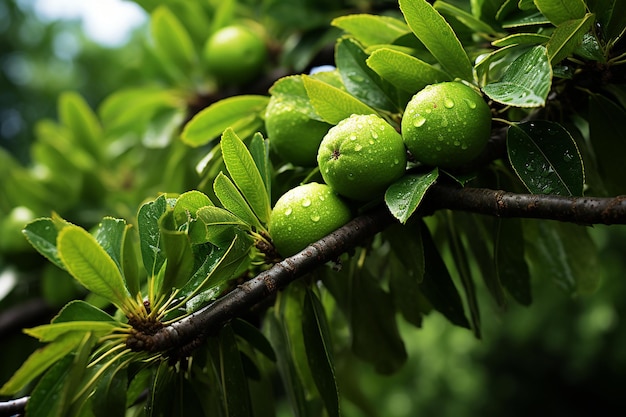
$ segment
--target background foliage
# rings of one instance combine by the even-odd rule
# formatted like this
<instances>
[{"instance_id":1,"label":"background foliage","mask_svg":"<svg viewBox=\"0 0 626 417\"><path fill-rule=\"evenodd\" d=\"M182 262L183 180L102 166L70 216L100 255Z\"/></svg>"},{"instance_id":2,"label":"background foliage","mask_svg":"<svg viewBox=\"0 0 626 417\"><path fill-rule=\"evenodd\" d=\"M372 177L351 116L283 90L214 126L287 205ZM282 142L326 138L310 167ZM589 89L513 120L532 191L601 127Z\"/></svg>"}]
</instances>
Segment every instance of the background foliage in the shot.
<instances>
[{"instance_id":1,"label":"background foliage","mask_svg":"<svg viewBox=\"0 0 626 417\"><path fill-rule=\"evenodd\" d=\"M335 17L364 13L402 17L395 2L326 2L298 1L187 2L171 0L165 6L137 0L151 15L150 23L121 48L111 50L89 42L73 23L38 24L28 6L7 1L8 24L3 25L2 131L1 253L0 348L4 358L0 378L4 383L38 345L34 338L20 334L20 329L47 323L67 301L83 298L104 309L107 301L88 293L65 272L35 253L20 231L29 220L54 214L90 230L108 215L131 224L166 210L156 198L161 191L176 195L198 188L214 199L213 181L224 165L214 156L216 139L229 125L235 128L230 144L238 151L237 135L245 139L263 128L261 113L271 84L284 74L305 73L319 64L333 64L363 80L377 73L392 85L345 86L352 99L338 94L333 79L304 78L313 108L331 124L344 118L339 106L323 106L336 97L350 110L365 105L393 113L422 86L449 76L478 80L504 120L523 120L528 106L545 105L540 117L561 122L571 133L572 155L581 150L587 181L576 183L582 172L557 181L535 175L554 166L560 175L571 170L548 155L534 166L527 163L524 137L537 137L529 125L520 124L509 136L509 162L517 177L502 175L497 180L516 191L575 195L604 195L624 194L619 122L624 114L623 69L607 70L609 60L623 61L624 2L573 2L583 10L550 7L559 2L473 2L473 14L467 2L436 2L436 9L447 18L472 60L440 32L433 32L424 14L404 16L426 49L401 25L374 32L352 17ZM310 408L299 412L315 414L329 398L315 376L286 368L311 360L300 357L290 364L284 357L301 354L279 338L292 336L291 345L316 345L315 335L296 336L293 317L319 317L320 306L326 309L334 347L334 364L344 415L461 415L588 414L620 406L619 384L626 367L626 358L621 349L624 330L623 284L625 231L622 226L594 226L577 239L583 226L524 221L500 232L512 234L522 224L527 239L532 295L509 286L507 299L494 296L488 284L476 279L477 312L470 295L464 301L474 332L450 324L461 318L437 313L397 316L398 329L390 328L396 313L377 323L367 316L371 311L388 311L390 281L379 286L376 273L398 276L401 260L385 264L386 247L378 247L381 256L371 256L357 277L355 323L339 312L344 294L325 268L318 275L330 292L296 284L280 295L263 328L278 358L257 353L263 342L249 342L243 329L227 327L202 350L208 358L223 355L222 371L231 374L261 372L262 377L247 379L257 413L292 414L287 400ZM234 19L253 19L267 29L272 56L256 81L238 86L221 86L203 69L201 51L208 34ZM452 217L460 228L470 227L474 215L442 213L425 220L457 287L461 288L465 276L457 271L459 252L444 239L457 233L442 226ZM182 378L181 373L168 373L165 364L158 367L154 391L161 394L183 386L179 401L191 410L208 406L187 393L227 381ZM288 165L278 172L269 197L273 200L310 173ZM54 55L55 38L69 31L81 46L72 57ZM391 71L407 51L424 60L424 70L406 74ZM338 273L348 280L365 253L360 248ZM277 381L277 373L300 376L301 392ZM92 339L81 341L73 363L86 363ZM154 414L169 412L167 402L157 396L149 400ZM226 111L207 106L246 94ZM608 140L594 145L594 156L584 153L590 135ZM149 384L147 374L132 370L137 389ZM183 205L203 207L201 195L187 194ZM176 282L182 273L169 269L161 279ZM106 413L126 408L114 402L101 409ZM262 158L249 146L263 177ZM124 241L123 224L110 222ZM240 268L237 256L222 267ZM177 242L176 226L169 228L171 242ZM226 282L209 290L222 291L233 284ZM364 338L359 350L352 343L359 334ZM236 184L237 167L226 166ZM174 208L172 225L183 225ZM260 403L260 398L277 398L277 404ZM481 184L493 186L494 178L480 178ZM225 400L232 414L240 405ZM112 399L119 387L106 385ZM375 50L374 46L389 43L395 47ZM484 59L472 69L472 61L482 54ZM451 43L431 50L439 40ZM220 125L214 116L229 115ZM533 68L526 77L519 68ZM293 401L302 391L310 396ZM530 84L530 95L519 91ZM70 375L75 384L84 376Z\"/></svg>"}]
</instances>

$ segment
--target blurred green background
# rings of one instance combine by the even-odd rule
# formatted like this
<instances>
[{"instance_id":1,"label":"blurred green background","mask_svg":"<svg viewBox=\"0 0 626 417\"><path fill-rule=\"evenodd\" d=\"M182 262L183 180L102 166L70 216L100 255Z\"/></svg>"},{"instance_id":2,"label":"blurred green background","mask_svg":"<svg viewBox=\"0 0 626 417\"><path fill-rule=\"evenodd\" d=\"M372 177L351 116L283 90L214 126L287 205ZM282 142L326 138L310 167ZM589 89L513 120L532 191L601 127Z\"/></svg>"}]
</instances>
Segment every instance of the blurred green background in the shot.
<instances>
[{"instance_id":1,"label":"blurred green background","mask_svg":"<svg viewBox=\"0 0 626 417\"><path fill-rule=\"evenodd\" d=\"M571 298L547 279L533 282L534 305L527 308L511 303L506 311L501 311L485 296L482 303L483 338L478 341L469 331L453 327L442 316L433 313L425 320L422 330L402 325L410 360L397 375L380 376L368 365L356 362L341 364L347 391L357 384L364 390L359 400L373 416L525 416L529 415L574 416L608 415L608 410L620 410L626 401L626 275L626 228L622 226L595 226L590 232L599 250L597 273L601 283L596 292ZM147 30L144 24L129 34L128 40L119 46L104 45L86 36L79 20L42 21L29 1L4 0L0 5L0 146L24 165L30 164L35 122L45 118L57 119L57 99L63 91L76 91L95 109L109 93L124 87L137 87L152 83L158 77L145 62L150 59L146 54ZM0 369L0 381L6 381L35 344L12 325L14 306L24 305L21 315L33 314L35 321L47 317L59 307L37 302L39 294L47 292L41 273L53 274L25 245L19 244L16 249L0 253L0 353L4 361ZM362 416L365 410L354 407L347 399L356 393L343 395L345 416ZM31 215L12 211L18 228ZM67 294L75 294L76 289L70 281L56 280L57 285L67 285ZM31 324L24 316L17 318L23 327ZM4 210L2 223L8 223L9 212Z\"/></svg>"}]
</instances>

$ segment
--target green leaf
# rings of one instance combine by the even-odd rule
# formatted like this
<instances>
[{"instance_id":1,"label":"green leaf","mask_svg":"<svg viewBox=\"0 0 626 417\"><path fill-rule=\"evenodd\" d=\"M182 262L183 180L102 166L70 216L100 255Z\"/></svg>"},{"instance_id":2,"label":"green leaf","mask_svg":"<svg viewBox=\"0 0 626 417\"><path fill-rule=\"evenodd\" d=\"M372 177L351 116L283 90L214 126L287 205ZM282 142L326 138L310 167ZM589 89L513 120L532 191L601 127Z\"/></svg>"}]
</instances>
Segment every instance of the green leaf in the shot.
<instances>
[{"instance_id":1,"label":"green leaf","mask_svg":"<svg viewBox=\"0 0 626 417\"><path fill-rule=\"evenodd\" d=\"M340 28L349 33L360 42L366 46L385 44L390 44L401 36L408 34L410 30L404 22L398 19L388 16L365 14L350 14L352 15L343 16L336 18L331 22L332 25Z\"/></svg>"},{"instance_id":2,"label":"green leaf","mask_svg":"<svg viewBox=\"0 0 626 417\"><path fill-rule=\"evenodd\" d=\"M58 230L54 221L50 218L40 218L31 222L23 229L23 233L32 246L42 255L58 267L64 269L65 268L58 254L57 243Z\"/></svg>"},{"instance_id":3,"label":"green leaf","mask_svg":"<svg viewBox=\"0 0 626 417\"><path fill-rule=\"evenodd\" d=\"M509 160L516 173L531 193L538 194L552 194L570 196L579 196L583 195L584 177L584 171L581 157L575 142L569 133L562 127L556 123L545 121L534 121L521 123L511 126L507 134L507 147Z\"/></svg>"},{"instance_id":4,"label":"green leaf","mask_svg":"<svg viewBox=\"0 0 626 417\"><path fill-rule=\"evenodd\" d=\"M26 407L26 411L29 416L63 417L69 407L64 387L74 361L74 355L67 355L54 364L44 375L38 382L32 392Z\"/></svg>"},{"instance_id":5,"label":"green leaf","mask_svg":"<svg viewBox=\"0 0 626 417\"><path fill-rule=\"evenodd\" d=\"M422 224L421 229L420 227L424 251L425 267L424 278L420 284L420 288L422 292L435 309L443 314L452 324L466 328L471 328L465 315L461 298L456 288L448 270L436 246L426 225Z\"/></svg>"},{"instance_id":6,"label":"green leaf","mask_svg":"<svg viewBox=\"0 0 626 417\"><path fill-rule=\"evenodd\" d=\"M188 222L192 219L196 218L196 214L199 209L208 206L214 206L214 205L210 198L200 191L195 190L191 190L180 195L177 199L173 209L174 223L177 228Z\"/></svg>"},{"instance_id":7,"label":"green leaf","mask_svg":"<svg viewBox=\"0 0 626 417\"><path fill-rule=\"evenodd\" d=\"M277 360L276 354L271 344L259 329L259 328L240 318L237 318L231 322L231 326L237 335L246 341L258 351L264 355L267 358L273 362Z\"/></svg>"},{"instance_id":8,"label":"green leaf","mask_svg":"<svg viewBox=\"0 0 626 417\"><path fill-rule=\"evenodd\" d=\"M554 65L558 63L571 54L580 46L584 35L589 31L594 21L594 14L586 14L584 18L568 21L558 26L555 30L546 46L550 63Z\"/></svg>"},{"instance_id":9,"label":"green leaf","mask_svg":"<svg viewBox=\"0 0 626 417\"><path fill-rule=\"evenodd\" d=\"M62 94L59 100L59 118L62 124L68 128L72 135L73 143L78 147L87 151L96 159L100 159L103 151L101 142L102 134L102 129L96 116L92 110L81 96L73 92L67 92Z\"/></svg>"},{"instance_id":10,"label":"green leaf","mask_svg":"<svg viewBox=\"0 0 626 417\"><path fill-rule=\"evenodd\" d=\"M259 221L259 220L246 201L244 197L232 181L221 172L220 172L214 181L213 188L218 199L224 208L232 213L248 224L260 230L264 230L264 228Z\"/></svg>"},{"instance_id":11,"label":"green leaf","mask_svg":"<svg viewBox=\"0 0 626 417\"><path fill-rule=\"evenodd\" d=\"M125 282L131 296L137 295L140 291L141 279L139 272L138 257L136 251L135 239L136 237L135 233L128 233L132 225L127 225L126 227L125 238L123 243L122 256L122 269Z\"/></svg>"},{"instance_id":12,"label":"green leaf","mask_svg":"<svg viewBox=\"0 0 626 417\"><path fill-rule=\"evenodd\" d=\"M473 81L472 65L467 54L453 30L441 15L425 0L399 0L400 8L409 26L414 33L446 71L454 78L459 78L471 82Z\"/></svg>"},{"instance_id":13,"label":"green leaf","mask_svg":"<svg viewBox=\"0 0 626 417\"><path fill-rule=\"evenodd\" d=\"M376 114L376 111L348 93L342 90L324 82L308 76L303 76L303 81L311 102L316 111L323 120L331 124L336 124L354 114Z\"/></svg>"},{"instance_id":14,"label":"green leaf","mask_svg":"<svg viewBox=\"0 0 626 417\"><path fill-rule=\"evenodd\" d=\"M611 195L617 195L626 194L626 164L624 164L623 154L626 149L626 130L622 128L622 120L626 120L626 110L601 94L592 94L589 100L589 124L591 144L604 185Z\"/></svg>"},{"instance_id":15,"label":"green leaf","mask_svg":"<svg viewBox=\"0 0 626 417\"><path fill-rule=\"evenodd\" d=\"M502 47L513 45L535 45L546 44L550 40L549 36L540 34L532 33L516 33L493 41L492 44L493 46Z\"/></svg>"},{"instance_id":16,"label":"green leaf","mask_svg":"<svg viewBox=\"0 0 626 417\"><path fill-rule=\"evenodd\" d=\"M105 369L103 374L99 379L94 390L92 408L95 417L103 417L126 416L126 409L128 386L128 369L116 364Z\"/></svg>"},{"instance_id":17,"label":"green leaf","mask_svg":"<svg viewBox=\"0 0 626 417\"><path fill-rule=\"evenodd\" d=\"M105 298L124 311L130 296L120 272L114 261L98 243L94 237L86 231L78 226L70 225L61 230L58 235L57 244L59 255L68 272L86 288L92 292Z\"/></svg>"},{"instance_id":18,"label":"green leaf","mask_svg":"<svg viewBox=\"0 0 626 417\"><path fill-rule=\"evenodd\" d=\"M586 11L586 5L584 0L534 0L535 5L544 16L550 20L556 27L566 21L578 19L582 19Z\"/></svg>"},{"instance_id":19,"label":"green leaf","mask_svg":"<svg viewBox=\"0 0 626 417\"><path fill-rule=\"evenodd\" d=\"M123 260L123 249L127 227L126 221L122 219L118 219L110 217L105 217L100 222L93 233L94 236L99 245L103 248L115 263L122 274L123 272L122 266Z\"/></svg>"},{"instance_id":20,"label":"green leaf","mask_svg":"<svg viewBox=\"0 0 626 417\"><path fill-rule=\"evenodd\" d=\"M138 227L141 253L145 269L151 277L156 275L165 261L165 257L162 248L159 224L160 219L166 211L167 207L166 195L162 195L153 201L143 204L140 208L138 214Z\"/></svg>"},{"instance_id":21,"label":"green leaf","mask_svg":"<svg viewBox=\"0 0 626 417\"><path fill-rule=\"evenodd\" d=\"M269 197L262 177L248 149L232 129L228 128L224 133L220 142L225 165L232 179L261 223L266 224L269 220L271 209Z\"/></svg>"},{"instance_id":22,"label":"green leaf","mask_svg":"<svg viewBox=\"0 0 626 417\"><path fill-rule=\"evenodd\" d=\"M544 106L548 94L551 86L552 72L546 48L542 46L535 46L517 58L507 69L501 79L497 82L488 84L483 87L485 94L495 101L507 105L518 107L535 107Z\"/></svg>"},{"instance_id":23,"label":"green leaf","mask_svg":"<svg viewBox=\"0 0 626 417\"><path fill-rule=\"evenodd\" d=\"M341 76L344 85L347 91L362 102L374 108L391 111L398 111L394 92L391 86L380 78L380 76L367 66L366 62L368 58L368 54L353 40L349 38L343 38L338 41L335 50L335 62Z\"/></svg>"},{"instance_id":24,"label":"green leaf","mask_svg":"<svg viewBox=\"0 0 626 417\"><path fill-rule=\"evenodd\" d=\"M600 284L601 276L598 272L599 264L598 251L585 226L557 222L533 221L525 221L523 226L526 240L533 243L527 246L530 262L533 272L539 279L552 280L556 285L567 293L574 296L588 294L596 290Z\"/></svg>"},{"instance_id":25,"label":"green leaf","mask_svg":"<svg viewBox=\"0 0 626 417\"><path fill-rule=\"evenodd\" d=\"M339 396L332 356L332 347L328 325L324 309L320 301L310 288L307 288L304 301L302 326L303 338L306 349L308 364L311 370L311 373L329 416L336 417L340 416L339 403Z\"/></svg>"},{"instance_id":26,"label":"green leaf","mask_svg":"<svg viewBox=\"0 0 626 417\"><path fill-rule=\"evenodd\" d=\"M280 78L275 82L269 90L272 96L281 99L281 102L292 104L295 111L302 113L311 119L316 120L323 121L316 112L308 96L303 80L304 76L300 75L293 75Z\"/></svg>"},{"instance_id":27,"label":"green leaf","mask_svg":"<svg viewBox=\"0 0 626 417\"><path fill-rule=\"evenodd\" d=\"M197 60L196 52L189 34L180 20L165 6L160 6L152 12L150 22L151 35L152 35L157 53L165 62L174 64L179 71L188 71Z\"/></svg>"},{"instance_id":28,"label":"green leaf","mask_svg":"<svg viewBox=\"0 0 626 417\"><path fill-rule=\"evenodd\" d=\"M95 321L75 320L77 321L60 322L39 326L24 330L25 333L37 339L42 342L50 342L56 340L57 338L70 332L80 332L85 333L92 332L97 335L103 336L113 331L114 329L119 327L118 323L114 321L109 322L101 321Z\"/></svg>"},{"instance_id":29,"label":"green leaf","mask_svg":"<svg viewBox=\"0 0 626 417\"><path fill-rule=\"evenodd\" d=\"M529 270L525 258L525 247L522 232L522 224L520 219L498 219L496 225L496 231L494 241L494 258L498 280L502 285L516 301L523 305L530 305L532 301Z\"/></svg>"},{"instance_id":30,"label":"green leaf","mask_svg":"<svg viewBox=\"0 0 626 417\"><path fill-rule=\"evenodd\" d=\"M252 415L247 379L244 371L240 353L238 349L235 336L231 327L227 325L222 328L217 336L209 339L209 345L214 368L220 380L222 392L222 407L226 416L248 416Z\"/></svg>"},{"instance_id":31,"label":"green leaf","mask_svg":"<svg viewBox=\"0 0 626 417\"><path fill-rule=\"evenodd\" d=\"M84 320L85 321L91 321L114 322L114 318L100 309L82 300L74 300L65 305L61 310L51 321L51 323L60 323Z\"/></svg>"},{"instance_id":32,"label":"green leaf","mask_svg":"<svg viewBox=\"0 0 626 417\"><path fill-rule=\"evenodd\" d=\"M270 99L266 96L252 95L240 95L221 100L212 104L195 115L184 127L181 138L187 145L196 147L205 145L222 134L230 126L238 135L245 137L254 132L262 123L260 117Z\"/></svg>"},{"instance_id":33,"label":"green leaf","mask_svg":"<svg viewBox=\"0 0 626 417\"><path fill-rule=\"evenodd\" d=\"M450 15L458 20L466 26L474 33L486 37L496 37L499 35L498 31L482 20L476 17L472 14L453 5L440 0L437 0L432 6L439 12L445 15Z\"/></svg>"},{"instance_id":34,"label":"green leaf","mask_svg":"<svg viewBox=\"0 0 626 417\"><path fill-rule=\"evenodd\" d=\"M385 202L391 213L395 217L404 224L417 209L427 191L436 181L439 175L439 170L436 168L429 172L422 174L407 174L389 186L385 194Z\"/></svg>"},{"instance_id":35,"label":"green leaf","mask_svg":"<svg viewBox=\"0 0 626 417\"><path fill-rule=\"evenodd\" d=\"M270 154L269 147L269 141L263 137L258 131L253 137L250 143L249 150L265 186L265 191L268 196L271 196L272 167L269 155Z\"/></svg>"},{"instance_id":36,"label":"green leaf","mask_svg":"<svg viewBox=\"0 0 626 417\"><path fill-rule=\"evenodd\" d=\"M84 333L80 332L75 332L63 335L57 340L33 352L15 373L10 380L5 383L0 390L0 395L13 395L19 392L30 382L36 378L48 369L56 362L65 356L77 347L83 339Z\"/></svg>"},{"instance_id":37,"label":"green leaf","mask_svg":"<svg viewBox=\"0 0 626 417\"><path fill-rule=\"evenodd\" d=\"M196 243L201 243L208 242L219 246L220 242L224 242L224 234L235 226L247 231L251 230L250 225L229 211L218 207L207 206L197 211L197 220L192 230L193 238L196 239Z\"/></svg>"},{"instance_id":38,"label":"green leaf","mask_svg":"<svg viewBox=\"0 0 626 417\"><path fill-rule=\"evenodd\" d=\"M449 75L435 67L419 59L407 54L393 49L385 48L381 48L374 51L367 60L367 64L380 76L401 90L411 93L419 91L428 85L451 80Z\"/></svg>"},{"instance_id":39,"label":"green leaf","mask_svg":"<svg viewBox=\"0 0 626 417\"><path fill-rule=\"evenodd\" d=\"M181 288L187 281L193 272L194 262L195 258L191 246L191 244L186 231L179 231L175 226L172 211L168 211L161 219L160 223L160 227L162 239L162 245L167 260L165 266L164 276L160 288L157 288L157 294L163 294L168 295L172 290Z\"/></svg>"},{"instance_id":40,"label":"green leaf","mask_svg":"<svg viewBox=\"0 0 626 417\"><path fill-rule=\"evenodd\" d=\"M391 374L398 370L405 362L408 357L396 323L395 310L391 296L381 288L379 284L366 268L356 270L352 275L351 280L352 289L350 294L352 307L350 315L352 334L352 348L356 356L374 365L377 372L384 374Z\"/></svg>"}]
</instances>

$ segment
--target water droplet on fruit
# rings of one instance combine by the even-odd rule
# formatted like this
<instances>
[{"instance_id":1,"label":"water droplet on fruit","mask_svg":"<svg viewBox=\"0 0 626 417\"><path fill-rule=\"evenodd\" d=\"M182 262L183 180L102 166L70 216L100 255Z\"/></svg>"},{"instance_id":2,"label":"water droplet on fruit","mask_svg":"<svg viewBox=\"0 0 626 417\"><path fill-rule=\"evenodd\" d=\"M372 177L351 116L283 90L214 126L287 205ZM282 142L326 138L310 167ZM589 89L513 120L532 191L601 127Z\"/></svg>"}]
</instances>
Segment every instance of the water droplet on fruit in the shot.
<instances>
[{"instance_id":1,"label":"water droplet on fruit","mask_svg":"<svg viewBox=\"0 0 626 417\"><path fill-rule=\"evenodd\" d=\"M310 199L306 199L302 201L302 207L309 207L311 205L311 201Z\"/></svg>"},{"instance_id":2,"label":"water droplet on fruit","mask_svg":"<svg viewBox=\"0 0 626 417\"><path fill-rule=\"evenodd\" d=\"M439 151L443 150L442 149L441 146L436 146L436 150Z\"/></svg>"},{"instance_id":3,"label":"water droplet on fruit","mask_svg":"<svg viewBox=\"0 0 626 417\"><path fill-rule=\"evenodd\" d=\"M467 150L468 148L469 147L465 144L464 143L461 147L462 150Z\"/></svg>"},{"instance_id":4,"label":"water droplet on fruit","mask_svg":"<svg viewBox=\"0 0 626 417\"><path fill-rule=\"evenodd\" d=\"M291 207L290 207L286 209L284 213L286 217L291 215L293 211Z\"/></svg>"},{"instance_id":5,"label":"water droplet on fruit","mask_svg":"<svg viewBox=\"0 0 626 417\"><path fill-rule=\"evenodd\" d=\"M470 109L474 109L478 106L477 105L475 102L468 99L465 99L465 100L467 104Z\"/></svg>"},{"instance_id":6,"label":"water droplet on fruit","mask_svg":"<svg viewBox=\"0 0 626 417\"><path fill-rule=\"evenodd\" d=\"M321 217L318 215L313 215L309 218L314 222L318 222L319 221Z\"/></svg>"},{"instance_id":7,"label":"water droplet on fruit","mask_svg":"<svg viewBox=\"0 0 626 417\"><path fill-rule=\"evenodd\" d=\"M444 139L443 135L439 135L438 137L438 141L442 142Z\"/></svg>"},{"instance_id":8,"label":"water droplet on fruit","mask_svg":"<svg viewBox=\"0 0 626 417\"><path fill-rule=\"evenodd\" d=\"M413 125L416 127L420 127L424 125L426 121L426 119L425 118L421 116L417 116L414 120Z\"/></svg>"},{"instance_id":9,"label":"water droplet on fruit","mask_svg":"<svg viewBox=\"0 0 626 417\"><path fill-rule=\"evenodd\" d=\"M325 199L326 198L322 195L320 195L318 196L319 200L324 201Z\"/></svg>"},{"instance_id":10,"label":"water droplet on fruit","mask_svg":"<svg viewBox=\"0 0 626 417\"><path fill-rule=\"evenodd\" d=\"M460 141L456 140L455 139L454 144L455 146L459 146L461 145Z\"/></svg>"},{"instance_id":11,"label":"water droplet on fruit","mask_svg":"<svg viewBox=\"0 0 626 417\"><path fill-rule=\"evenodd\" d=\"M352 134L354 135L350 135L350 140L356 140L356 135Z\"/></svg>"},{"instance_id":12,"label":"water droplet on fruit","mask_svg":"<svg viewBox=\"0 0 626 417\"><path fill-rule=\"evenodd\" d=\"M455 104L453 100L449 98L445 98L444 101L444 106L449 109L453 108Z\"/></svg>"},{"instance_id":13,"label":"water droplet on fruit","mask_svg":"<svg viewBox=\"0 0 626 417\"><path fill-rule=\"evenodd\" d=\"M428 108L424 111L429 114L433 111L429 108Z\"/></svg>"},{"instance_id":14,"label":"water droplet on fruit","mask_svg":"<svg viewBox=\"0 0 626 417\"><path fill-rule=\"evenodd\" d=\"M448 121L449 120L445 119L441 122L441 126L444 127L448 126Z\"/></svg>"},{"instance_id":15,"label":"water droplet on fruit","mask_svg":"<svg viewBox=\"0 0 626 417\"><path fill-rule=\"evenodd\" d=\"M374 141L370 139L369 142L370 145L373 145L375 142Z\"/></svg>"},{"instance_id":16,"label":"water droplet on fruit","mask_svg":"<svg viewBox=\"0 0 626 417\"><path fill-rule=\"evenodd\" d=\"M373 131L372 130L371 135L374 139L378 139L379 136L377 132Z\"/></svg>"},{"instance_id":17,"label":"water droplet on fruit","mask_svg":"<svg viewBox=\"0 0 626 417\"><path fill-rule=\"evenodd\" d=\"M355 151L359 152L360 151L362 150L362 146L359 144L358 143L355 147Z\"/></svg>"}]
</instances>

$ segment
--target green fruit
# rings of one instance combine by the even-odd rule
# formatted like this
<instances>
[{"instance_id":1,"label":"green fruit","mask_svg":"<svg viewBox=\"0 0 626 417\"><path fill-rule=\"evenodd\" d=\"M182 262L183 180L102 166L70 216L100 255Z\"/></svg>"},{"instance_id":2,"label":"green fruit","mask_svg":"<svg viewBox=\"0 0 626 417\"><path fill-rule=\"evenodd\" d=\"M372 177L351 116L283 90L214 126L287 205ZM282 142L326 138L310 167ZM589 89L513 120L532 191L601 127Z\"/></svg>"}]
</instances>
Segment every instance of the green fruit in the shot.
<instances>
[{"instance_id":1,"label":"green fruit","mask_svg":"<svg viewBox=\"0 0 626 417\"><path fill-rule=\"evenodd\" d=\"M402 135L407 147L416 160L424 164L446 168L457 168L470 162L480 154L490 138L491 126L491 110L479 94L472 88L460 82L445 82L428 86L413 96L406 107L401 124Z\"/></svg>"},{"instance_id":2,"label":"green fruit","mask_svg":"<svg viewBox=\"0 0 626 417\"><path fill-rule=\"evenodd\" d=\"M355 115L343 120L330 130L324 138L319 148L317 160L324 181L340 194L353 199L363 201L375 199L383 193L389 185L404 174L406 166L406 152L401 136L395 129L379 116L372 115Z\"/></svg>"},{"instance_id":3,"label":"green fruit","mask_svg":"<svg viewBox=\"0 0 626 417\"><path fill-rule=\"evenodd\" d=\"M207 41L204 48L204 56L209 70L222 84L240 84L251 80L260 72L266 60L267 50L263 37L246 27L239 25L230 25L222 28L215 32Z\"/></svg>"},{"instance_id":4,"label":"green fruit","mask_svg":"<svg viewBox=\"0 0 626 417\"><path fill-rule=\"evenodd\" d=\"M265 126L270 145L279 157L285 161L301 166L315 166L318 149L322 139L332 125L310 118L307 114L299 110L298 102L281 96L272 96L267 107L265 117Z\"/></svg>"},{"instance_id":5,"label":"green fruit","mask_svg":"<svg viewBox=\"0 0 626 417\"><path fill-rule=\"evenodd\" d=\"M279 254L286 257L297 253L312 243L317 241L348 222L351 218L351 213L349 207L328 185L316 183L309 183L291 189L278 199L272 211L269 222L268 229L274 245Z\"/></svg>"}]
</instances>

